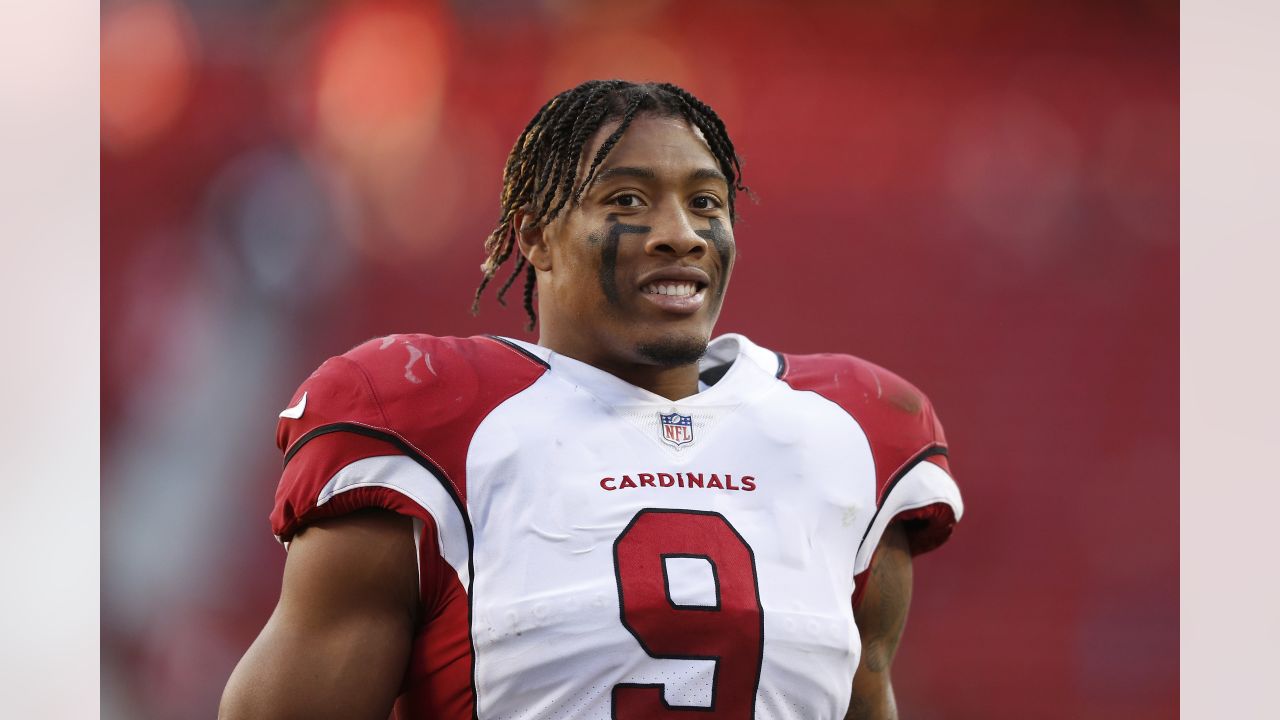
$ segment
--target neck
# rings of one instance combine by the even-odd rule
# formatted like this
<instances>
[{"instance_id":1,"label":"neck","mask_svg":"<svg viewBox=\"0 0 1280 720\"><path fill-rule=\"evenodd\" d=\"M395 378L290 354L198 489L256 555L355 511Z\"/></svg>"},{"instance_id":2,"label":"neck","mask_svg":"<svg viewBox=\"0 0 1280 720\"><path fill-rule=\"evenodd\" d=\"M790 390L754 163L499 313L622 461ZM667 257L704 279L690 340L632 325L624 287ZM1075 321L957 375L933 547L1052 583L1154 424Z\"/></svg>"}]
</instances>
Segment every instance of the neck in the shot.
<instances>
[{"instance_id":1,"label":"neck","mask_svg":"<svg viewBox=\"0 0 1280 720\"><path fill-rule=\"evenodd\" d=\"M627 361L607 356L597 350L555 341L544 332L539 339L538 344L560 354L590 365L611 374L628 383L670 400L678 400L696 394L698 390L699 369L697 363L670 367L636 361Z\"/></svg>"},{"instance_id":2,"label":"neck","mask_svg":"<svg viewBox=\"0 0 1280 720\"><path fill-rule=\"evenodd\" d=\"M696 363L674 367L662 367L654 365L636 364L625 364L615 365L593 362L592 365L613 375L633 385L670 400L679 400L698 393L699 368Z\"/></svg>"}]
</instances>

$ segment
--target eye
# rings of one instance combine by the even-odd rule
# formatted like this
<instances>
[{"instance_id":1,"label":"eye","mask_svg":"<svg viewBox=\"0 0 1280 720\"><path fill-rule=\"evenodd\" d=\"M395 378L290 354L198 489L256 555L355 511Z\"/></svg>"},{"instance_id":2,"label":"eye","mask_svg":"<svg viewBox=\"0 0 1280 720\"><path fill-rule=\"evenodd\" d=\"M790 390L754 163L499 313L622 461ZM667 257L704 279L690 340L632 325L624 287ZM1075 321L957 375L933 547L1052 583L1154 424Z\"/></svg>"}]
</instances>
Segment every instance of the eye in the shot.
<instances>
[{"instance_id":1,"label":"eye","mask_svg":"<svg viewBox=\"0 0 1280 720\"><path fill-rule=\"evenodd\" d=\"M633 193L623 193L613 197L609 200L609 204L613 204L625 208L633 208L643 206L643 202L639 196Z\"/></svg>"},{"instance_id":2,"label":"eye","mask_svg":"<svg viewBox=\"0 0 1280 720\"><path fill-rule=\"evenodd\" d=\"M692 199L691 203L694 209L703 210L721 209L723 206L719 199L714 196L705 194L696 196Z\"/></svg>"}]
</instances>

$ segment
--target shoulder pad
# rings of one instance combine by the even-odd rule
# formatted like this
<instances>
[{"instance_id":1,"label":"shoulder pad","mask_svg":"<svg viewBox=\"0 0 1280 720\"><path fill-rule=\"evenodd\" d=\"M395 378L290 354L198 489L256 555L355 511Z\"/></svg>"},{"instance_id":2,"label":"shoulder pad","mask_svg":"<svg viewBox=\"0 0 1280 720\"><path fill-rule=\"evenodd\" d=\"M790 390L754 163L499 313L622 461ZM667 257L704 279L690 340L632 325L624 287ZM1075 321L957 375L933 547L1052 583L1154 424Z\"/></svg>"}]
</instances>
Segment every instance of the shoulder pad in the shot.
<instances>
[{"instance_id":1,"label":"shoulder pad","mask_svg":"<svg viewBox=\"0 0 1280 720\"><path fill-rule=\"evenodd\" d=\"M289 409L281 416L277 429L277 445L288 458L314 436L355 426L383 433L402 442L450 474L460 471L465 463L466 448L478 423L498 404L533 383L547 368L541 361L500 340L488 337L459 338L412 334L401 334L372 339L322 364L295 392Z\"/></svg>"},{"instance_id":2,"label":"shoulder pad","mask_svg":"<svg viewBox=\"0 0 1280 720\"><path fill-rule=\"evenodd\" d=\"M870 362L850 355L836 354L816 354L812 355L784 355L785 368L780 378L796 389L813 391L834 402L851 415L863 427L877 455L877 465L884 463L891 465L890 474L921 451L930 448L941 449L945 455L946 441L942 427L929 400L919 389L894 373Z\"/></svg>"}]
</instances>

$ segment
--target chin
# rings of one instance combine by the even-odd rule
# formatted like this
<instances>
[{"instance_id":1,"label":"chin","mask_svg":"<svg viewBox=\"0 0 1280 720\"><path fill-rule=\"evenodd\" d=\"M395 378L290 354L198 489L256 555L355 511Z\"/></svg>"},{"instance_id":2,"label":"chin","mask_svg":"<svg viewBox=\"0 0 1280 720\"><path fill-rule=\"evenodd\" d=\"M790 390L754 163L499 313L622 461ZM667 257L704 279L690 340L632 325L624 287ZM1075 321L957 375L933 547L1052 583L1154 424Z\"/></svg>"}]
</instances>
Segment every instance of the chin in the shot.
<instances>
[{"instance_id":1,"label":"chin","mask_svg":"<svg viewBox=\"0 0 1280 720\"><path fill-rule=\"evenodd\" d=\"M704 355L710 338L702 335L684 334L671 334L638 343L636 347L637 354L646 361L661 367L677 367L696 363Z\"/></svg>"}]
</instances>

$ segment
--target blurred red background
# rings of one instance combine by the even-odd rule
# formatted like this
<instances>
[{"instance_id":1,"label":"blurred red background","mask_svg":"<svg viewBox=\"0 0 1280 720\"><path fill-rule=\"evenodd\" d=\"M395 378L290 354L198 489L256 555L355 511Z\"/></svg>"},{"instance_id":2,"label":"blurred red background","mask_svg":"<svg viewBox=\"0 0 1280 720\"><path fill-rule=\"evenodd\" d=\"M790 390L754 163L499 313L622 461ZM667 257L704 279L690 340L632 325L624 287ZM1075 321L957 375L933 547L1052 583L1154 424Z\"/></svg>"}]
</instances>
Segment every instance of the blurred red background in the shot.
<instances>
[{"instance_id":1,"label":"blurred red background","mask_svg":"<svg viewBox=\"0 0 1280 720\"><path fill-rule=\"evenodd\" d=\"M968 513L948 545L917 560L915 600L894 675L904 718L1164 718L1177 716L1178 4L1171 2L736 1L252 2L248 0L109 0L102 5L103 529L103 717L209 718L230 670L269 616L285 556L266 524L281 460L273 444L276 415L311 368L366 338L398 330L463 335L491 332L527 338L517 300L504 310L488 297L478 318L467 313L487 235L497 217L502 162L521 127L548 96L590 77L681 83L720 111L744 159L744 177L760 201L740 205L739 264L720 326L778 350L851 352L898 371L930 394L946 426Z\"/></svg>"}]
</instances>

